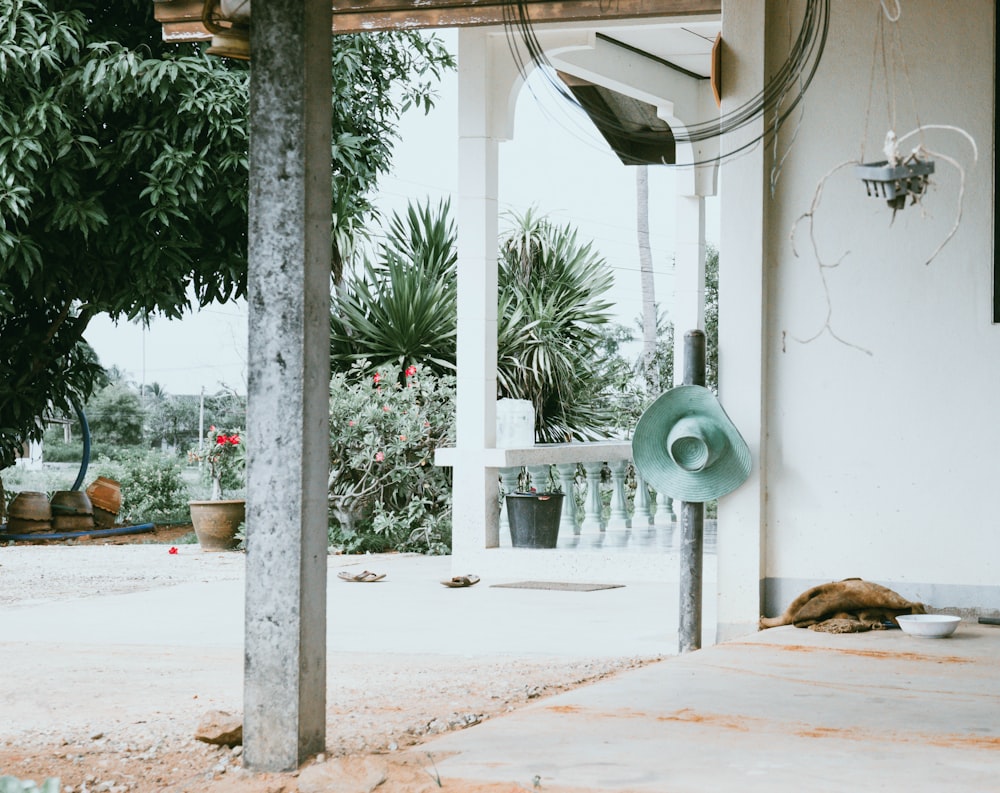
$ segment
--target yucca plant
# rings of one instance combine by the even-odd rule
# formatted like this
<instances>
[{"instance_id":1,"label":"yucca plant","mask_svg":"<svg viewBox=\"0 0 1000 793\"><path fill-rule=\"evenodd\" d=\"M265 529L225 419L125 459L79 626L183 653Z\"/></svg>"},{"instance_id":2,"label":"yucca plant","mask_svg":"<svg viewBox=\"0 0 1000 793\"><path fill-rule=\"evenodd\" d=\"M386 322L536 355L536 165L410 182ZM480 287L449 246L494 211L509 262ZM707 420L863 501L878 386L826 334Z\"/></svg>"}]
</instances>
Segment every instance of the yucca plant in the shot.
<instances>
[{"instance_id":1,"label":"yucca plant","mask_svg":"<svg viewBox=\"0 0 1000 793\"><path fill-rule=\"evenodd\" d=\"M524 215L511 214L512 230L502 239L500 255L498 325L498 396L532 401L536 416L536 439L548 442L605 437L614 424L613 411L602 397L604 364L601 329L611 318L612 303L605 297L614 279L603 258L578 239L577 232L569 226L558 226L528 210Z\"/></svg>"},{"instance_id":2,"label":"yucca plant","mask_svg":"<svg viewBox=\"0 0 1000 793\"><path fill-rule=\"evenodd\" d=\"M437 208L409 206L405 219L394 213L387 231L387 239L380 245L376 258L365 260L360 274L347 278L335 295L331 323L331 365L334 371L347 372L357 361L368 360L374 366L390 364L404 370L411 365L418 364L438 374L454 372L457 303L455 227L449 216L449 202L443 200Z\"/></svg>"}]
</instances>

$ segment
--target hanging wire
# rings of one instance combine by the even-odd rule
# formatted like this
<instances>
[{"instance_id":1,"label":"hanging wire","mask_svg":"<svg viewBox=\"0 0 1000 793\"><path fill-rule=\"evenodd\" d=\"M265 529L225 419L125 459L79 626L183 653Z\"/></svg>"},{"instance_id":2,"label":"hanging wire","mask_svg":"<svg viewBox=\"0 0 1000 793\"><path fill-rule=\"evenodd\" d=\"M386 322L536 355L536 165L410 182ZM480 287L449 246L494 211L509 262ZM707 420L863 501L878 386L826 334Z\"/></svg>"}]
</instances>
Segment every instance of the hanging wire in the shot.
<instances>
[{"instance_id":1,"label":"hanging wire","mask_svg":"<svg viewBox=\"0 0 1000 793\"><path fill-rule=\"evenodd\" d=\"M765 124L761 132L725 154L685 165L696 165L716 162L739 154L776 135L781 126L802 100L816 72L826 45L829 27L830 0L807 0L801 27L788 56L778 71L755 96L736 108L711 121L693 124L673 131L677 143L698 143L733 133L763 119ZM526 77L531 64L550 67L544 70L547 79L559 96L574 105L580 104L566 86L554 76L554 71L535 33L529 12L530 0L512 0L504 5L503 20L507 35L508 47L522 77ZM645 135L632 130L623 129L616 118L594 112L594 116L608 127L641 141ZM648 133L649 137L659 139L658 133Z\"/></svg>"}]
</instances>

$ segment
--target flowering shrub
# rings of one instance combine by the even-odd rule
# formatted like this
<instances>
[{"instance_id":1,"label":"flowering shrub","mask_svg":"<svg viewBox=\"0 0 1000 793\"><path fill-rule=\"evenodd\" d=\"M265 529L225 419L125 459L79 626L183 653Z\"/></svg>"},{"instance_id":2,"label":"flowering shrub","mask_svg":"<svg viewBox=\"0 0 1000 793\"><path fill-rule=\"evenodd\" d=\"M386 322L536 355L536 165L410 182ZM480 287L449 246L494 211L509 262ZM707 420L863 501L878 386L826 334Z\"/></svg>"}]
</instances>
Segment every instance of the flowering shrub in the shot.
<instances>
[{"instance_id":1,"label":"flowering shrub","mask_svg":"<svg viewBox=\"0 0 1000 793\"><path fill-rule=\"evenodd\" d=\"M395 548L441 552L450 547L451 471L433 464L434 449L454 443L455 378L422 372L416 367L381 366L373 372L363 360L346 373L335 373L331 379L329 499L332 519L331 542L350 552Z\"/></svg>"},{"instance_id":2,"label":"flowering shrub","mask_svg":"<svg viewBox=\"0 0 1000 793\"><path fill-rule=\"evenodd\" d=\"M121 523L170 522L184 520L189 514L188 501L190 497L188 486L184 479L182 468L177 459L151 450L126 453L120 460L113 461L104 456L98 458L95 465L95 473L118 481L121 489L122 503L118 518Z\"/></svg>"},{"instance_id":3,"label":"flowering shrub","mask_svg":"<svg viewBox=\"0 0 1000 793\"><path fill-rule=\"evenodd\" d=\"M245 481L246 460L245 447L239 430L221 431L212 425L201 447L188 452L188 462L204 464L203 470L211 485L211 500L220 500L225 490L230 491L242 488Z\"/></svg>"}]
</instances>

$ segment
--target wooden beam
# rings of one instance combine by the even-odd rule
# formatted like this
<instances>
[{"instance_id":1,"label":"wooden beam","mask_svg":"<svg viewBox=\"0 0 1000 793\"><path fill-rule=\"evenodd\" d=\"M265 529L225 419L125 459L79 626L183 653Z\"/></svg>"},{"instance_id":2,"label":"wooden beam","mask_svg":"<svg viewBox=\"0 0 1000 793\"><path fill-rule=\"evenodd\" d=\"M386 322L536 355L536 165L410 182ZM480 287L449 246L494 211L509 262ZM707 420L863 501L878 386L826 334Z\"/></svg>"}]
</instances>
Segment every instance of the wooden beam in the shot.
<instances>
[{"instance_id":1,"label":"wooden beam","mask_svg":"<svg viewBox=\"0 0 1000 793\"><path fill-rule=\"evenodd\" d=\"M433 0L429 3L418 0L334 0L333 9L333 33L428 28L438 28L505 24L517 15L517 6L502 0ZM556 22L683 16L716 15L721 13L721 0L617 0L612 5L603 0L527 0L524 4L531 22L537 24ZM203 40L210 37L201 22L202 0L153 0L155 17L162 24L164 40Z\"/></svg>"}]
</instances>

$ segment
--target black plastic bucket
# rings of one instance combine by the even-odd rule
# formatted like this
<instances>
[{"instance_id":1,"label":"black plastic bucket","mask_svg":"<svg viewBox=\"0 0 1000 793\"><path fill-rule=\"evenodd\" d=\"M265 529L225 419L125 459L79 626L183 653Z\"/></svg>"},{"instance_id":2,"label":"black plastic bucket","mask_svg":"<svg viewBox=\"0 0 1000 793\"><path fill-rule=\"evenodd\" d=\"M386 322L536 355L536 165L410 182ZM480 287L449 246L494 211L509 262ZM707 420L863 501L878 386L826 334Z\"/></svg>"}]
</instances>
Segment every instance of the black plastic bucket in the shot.
<instances>
[{"instance_id":1,"label":"black plastic bucket","mask_svg":"<svg viewBox=\"0 0 1000 793\"><path fill-rule=\"evenodd\" d=\"M518 492L506 495L507 513L513 547L534 548L556 548L564 495L560 493L532 493Z\"/></svg>"}]
</instances>

